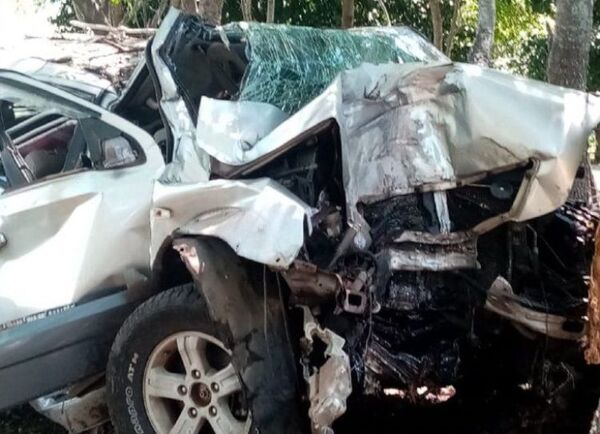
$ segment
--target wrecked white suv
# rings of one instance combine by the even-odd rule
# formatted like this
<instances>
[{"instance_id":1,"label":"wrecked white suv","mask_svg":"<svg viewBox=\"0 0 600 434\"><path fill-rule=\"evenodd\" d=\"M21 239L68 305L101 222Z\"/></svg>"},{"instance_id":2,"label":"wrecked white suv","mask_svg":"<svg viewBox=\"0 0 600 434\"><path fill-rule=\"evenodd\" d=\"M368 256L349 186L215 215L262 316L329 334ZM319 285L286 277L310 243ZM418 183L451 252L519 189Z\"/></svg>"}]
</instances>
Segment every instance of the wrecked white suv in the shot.
<instances>
[{"instance_id":1,"label":"wrecked white suv","mask_svg":"<svg viewBox=\"0 0 600 434\"><path fill-rule=\"evenodd\" d=\"M148 47L146 59L119 100L108 111L15 73L0 72L2 193L0 205L0 409L32 400L34 407L73 432L87 431L106 421L105 401L117 433L330 433L352 403L385 403L385 409L442 406L470 396L482 401L517 386L543 399L548 411L572 390L573 378L584 377L585 365L579 341L586 332L589 278L597 221L591 175L582 161L590 131L600 122L600 101L593 96L473 66L453 63L420 37L406 28L371 28L343 31L244 23L215 28L172 9Z\"/></svg>"}]
</instances>

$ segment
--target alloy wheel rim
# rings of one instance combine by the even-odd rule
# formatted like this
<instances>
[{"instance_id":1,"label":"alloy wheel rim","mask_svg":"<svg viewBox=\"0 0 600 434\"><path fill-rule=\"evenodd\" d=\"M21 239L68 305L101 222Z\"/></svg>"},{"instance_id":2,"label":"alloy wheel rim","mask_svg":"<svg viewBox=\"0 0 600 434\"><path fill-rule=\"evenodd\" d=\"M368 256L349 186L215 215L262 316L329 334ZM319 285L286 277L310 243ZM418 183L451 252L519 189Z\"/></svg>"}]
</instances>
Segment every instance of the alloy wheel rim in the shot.
<instances>
[{"instance_id":1,"label":"alloy wheel rim","mask_svg":"<svg viewBox=\"0 0 600 434\"><path fill-rule=\"evenodd\" d=\"M156 434L243 434L250 431L251 419L244 401L242 384L231 362L231 353L221 341L209 335L195 331L187 331L174 334L164 339L155 347L148 360L144 374L143 395L146 412Z\"/></svg>"}]
</instances>

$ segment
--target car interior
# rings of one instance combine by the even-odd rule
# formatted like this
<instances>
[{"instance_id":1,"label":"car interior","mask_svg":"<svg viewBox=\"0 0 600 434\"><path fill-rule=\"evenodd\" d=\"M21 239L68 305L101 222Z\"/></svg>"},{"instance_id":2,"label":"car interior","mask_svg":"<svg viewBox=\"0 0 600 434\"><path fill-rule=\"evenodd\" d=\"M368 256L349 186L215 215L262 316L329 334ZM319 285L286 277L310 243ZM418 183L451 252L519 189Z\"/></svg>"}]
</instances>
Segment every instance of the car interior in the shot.
<instances>
[{"instance_id":1,"label":"car interior","mask_svg":"<svg viewBox=\"0 0 600 434\"><path fill-rule=\"evenodd\" d=\"M0 188L6 189L20 187L48 177L79 170L92 169L103 169L134 163L138 158L140 151L134 141L127 137L123 133L94 117L84 117L77 119L62 114L54 109L36 112L12 102L0 100L2 117L0 141L2 146L0 157L2 164L0 171Z\"/></svg>"}]
</instances>

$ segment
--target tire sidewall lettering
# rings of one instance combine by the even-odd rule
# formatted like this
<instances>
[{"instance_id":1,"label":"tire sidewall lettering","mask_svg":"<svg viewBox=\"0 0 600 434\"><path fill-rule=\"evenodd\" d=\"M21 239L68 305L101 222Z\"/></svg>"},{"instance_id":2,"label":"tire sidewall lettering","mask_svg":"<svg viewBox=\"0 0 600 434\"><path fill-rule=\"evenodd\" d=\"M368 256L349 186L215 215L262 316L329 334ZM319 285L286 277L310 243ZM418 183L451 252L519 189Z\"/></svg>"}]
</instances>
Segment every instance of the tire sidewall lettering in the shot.
<instances>
[{"instance_id":1,"label":"tire sidewall lettering","mask_svg":"<svg viewBox=\"0 0 600 434\"><path fill-rule=\"evenodd\" d=\"M136 434L146 434L139 420L139 413L136 408L134 396L134 384L137 362L138 364L139 356L137 352L133 354L127 370L126 377L129 383L125 389L125 399L128 415L129 413L129 420Z\"/></svg>"}]
</instances>

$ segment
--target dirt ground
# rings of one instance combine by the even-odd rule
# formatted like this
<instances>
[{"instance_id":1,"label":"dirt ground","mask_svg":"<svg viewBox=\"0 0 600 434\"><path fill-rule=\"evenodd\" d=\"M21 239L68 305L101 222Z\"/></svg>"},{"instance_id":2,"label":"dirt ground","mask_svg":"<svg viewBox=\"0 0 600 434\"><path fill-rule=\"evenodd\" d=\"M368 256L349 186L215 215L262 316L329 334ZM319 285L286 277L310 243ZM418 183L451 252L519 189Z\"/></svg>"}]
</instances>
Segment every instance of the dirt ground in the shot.
<instances>
[{"instance_id":1,"label":"dirt ground","mask_svg":"<svg viewBox=\"0 0 600 434\"><path fill-rule=\"evenodd\" d=\"M518 399L510 405L507 401L497 407L492 404L469 409L460 405L453 404L435 409L414 409L409 413L382 406L375 407L361 403L354 403L349 412L337 425L335 432L339 434L361 434L373 432L388 434L401 432L407 434L588 434L592 410L586 403L577 403L577 408L568 410L556 420L537 426L515 426L514 418L520 415ZM23 406L0 415L0 434L66 434L65 430L45 419L28 406ZM488 421L492 419L496 421L491 425Z\"/></svg>"},{"instance_id":2,"label":"dirt ground","mask_svg":"<svg viewBox=\"0 0 600 434\"><path fill-rule=\"evenodd\" d=\"M28 406L23 406L5 413L0 414L0 434L64 434L67 432L58 426L44 418Z\"/></svg>"},{"instance_id":3,"label":"dirt ground","mask_svg":"<svg viewBox=\"0 0 600 434\"><path fill-rule=\"evenodd\" d=\"M131 71L142 56L146 41L142 39L131 38L119 33L108 35L96 35L82 31L78 33L60 33L55 26L50 23L50 17L56 14L55 4L48 3L41 6L34 0L0 0L0 68L17 69L23 72L34 73L48 62L68 67L74 71L92 74L101 80L106 80L106 85L115 84L120 85L126 81ZM61 72L64 78L78 78L68 76L68 72Z\"/></svg>"}]
</instances>

